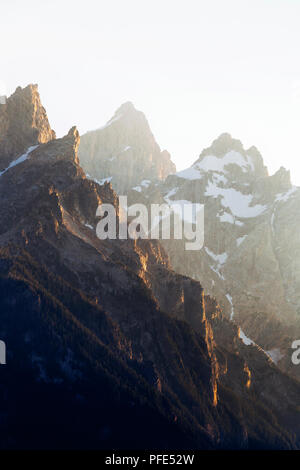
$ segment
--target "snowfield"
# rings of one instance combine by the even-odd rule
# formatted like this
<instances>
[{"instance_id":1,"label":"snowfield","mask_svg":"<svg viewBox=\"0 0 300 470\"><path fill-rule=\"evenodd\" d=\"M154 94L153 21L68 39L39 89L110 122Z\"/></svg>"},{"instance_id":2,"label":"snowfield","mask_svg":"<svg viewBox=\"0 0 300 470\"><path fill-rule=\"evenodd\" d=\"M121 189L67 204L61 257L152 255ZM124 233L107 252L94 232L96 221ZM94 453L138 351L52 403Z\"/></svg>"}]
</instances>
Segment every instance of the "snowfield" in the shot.
<instances>
[{"instance_id":1,"label":"snowfield","mask_svg":"<svg viewBox=\"0 0 300 470\"><path fill-rule=\"evenodd\" d=\"M205 196L216 198L220 196L221 198L221 203L225 208L229 208L232 214L238 217L243 218L249 218L256 217L264 212L267 208L267 206L258 204L253 206L250 205L253 199L253 195L246 195L232 188L221 188L209 182L205 192Z\"/></svg>"}]
</instances>

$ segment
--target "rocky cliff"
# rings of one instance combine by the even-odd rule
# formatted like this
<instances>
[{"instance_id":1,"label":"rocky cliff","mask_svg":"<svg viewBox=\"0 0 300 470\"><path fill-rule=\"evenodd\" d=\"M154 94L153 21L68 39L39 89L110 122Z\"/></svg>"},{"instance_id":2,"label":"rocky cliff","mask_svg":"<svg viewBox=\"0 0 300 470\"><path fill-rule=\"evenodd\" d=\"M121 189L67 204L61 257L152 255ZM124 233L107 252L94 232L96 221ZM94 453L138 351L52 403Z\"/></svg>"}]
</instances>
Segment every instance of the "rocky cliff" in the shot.
<instances>
[{"instance_id":1,"label":"rocky cliff","mask_svg":"<svg viewBox=\"0 0 300 470\"><path fill-rule=\"evenodd\" d=\"M37 85L30 85L23 89L19 86L13 94L6 100L4 104L0 104L0 154L1 158L0 162L1 168L6 168L12 160L24 153L29 146L47 142L55 138L55 134L49 124L46 112L41 103Z\"/></svg>"},{"instance_id":2,"label":"rocky cliff","mask_svg":"<svg viewBox=\"0 0 300 470\"><path fill-rule=\"evenodd\" d=\"M79 151L80 162L86 173L101 182L110 181L114 189L120 194L124 194L133 187L146 186L152 181L164 180L169 174L176 172L176 168L171 160L170 155L166 150L161 151L154 138L144 114L136 110L131 102L126 102L118 109L112 119L103 127L82 136Z\"/></svg>"}]
</instances>

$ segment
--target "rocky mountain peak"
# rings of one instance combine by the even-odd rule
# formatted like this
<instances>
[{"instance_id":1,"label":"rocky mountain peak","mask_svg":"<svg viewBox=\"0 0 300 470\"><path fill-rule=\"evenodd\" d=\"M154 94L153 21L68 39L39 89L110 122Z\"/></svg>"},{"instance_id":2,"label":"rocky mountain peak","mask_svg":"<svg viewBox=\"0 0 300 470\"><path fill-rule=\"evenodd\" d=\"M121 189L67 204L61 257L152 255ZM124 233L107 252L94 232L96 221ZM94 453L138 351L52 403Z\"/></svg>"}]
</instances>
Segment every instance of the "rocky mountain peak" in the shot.
<instances>
[{"instance_id":1,"label":"rocky mountain peak","mask_svg":"<svg viewBox=\"0 0 300 470\"><path fill-rule=\"evenodd\" d=\"M169 152L161 150L152 133L148 122L143 112L137 110L131 102L126 102L120 106L111 119L103 127L82 136L79 151L79 157L81 165L88 175L99 181L110 181L114 189L120 193L124 193L146 181L160 181L176 171L176 167L171 160Z\"/></svg>"},{"instance_id":2,"label":"rocky mountain peak","mask_svg":"<svg viewBox=\"0 0 300 470\"><path fill-rule=\"evenodd\" d=\"M288 190L291 186L291 181L290 170L285 169L282 165L280 168L274 175L279 181L287 186L287 188Z\"/></svg>"},{"instance_id":3,"label":"rocky mountain peak","mask_svg":"<svg viewBox=\"0 0 300 470\"><path fill-rule=\"evenodd\" d=\"M19 155L23 153L31 146L43 143L47 143L55 138L55 134L50 126L45 109L42 105L37 85L31 84L24 88L18 87L14 93L7 99L5 104L0 105L0 156L1 166L5 167Z\"/></svg>"},{"instance_id":4,"label":"rocky mountain peak","mask_svg":"<svg viewBox=\"0 0 300 470\"><path fill-rule=\"evenodd\" d=\"M120 106L116 112L116 114L122 113L137 112L137 111L134 105L131 101L127 101Z\"/></svg>"},{"instance_id":5,"label":"rocky mountain peak","mask_svg":"<svg viewBox=\"0 0 300 470\"><path fill-rule=\"evenodd\" d=\"M61 138L53 140L44 145L39 146L33 153L32 158L36 161L41 160L45 163L53 162L60 160L66 163L70 163L75 164L76 168L83 174L82 169L79 167L78 150L80 142L80 138L79 133L75 125L69 131L67 135Z\"/></svg>"},{"instance_id":6,"label":"rocky mountain peak","mask_svg":"<svg viewBox=\"0 0 300 470\"><path fill-rule=\"evenodd\" d=\"M131 144L135 143L135 140L140 134L144 139L145 137L157 145L156 143L145 115L142 111L137 110L132 102L128 101L120 106L115 112L113 116L100 130L104 130L107 132L111 130L110 127L116 130L126 132L126 137L128 142L130 141Z\"/></svg>"},{"instance_id":7,"label":"rocky mountain peak","mask_svg":"<svg viewBox=\"0 0 300 470\"><path fill-rule=\"evenodd\" d=\"M248 156L249 157L250 157L255 169L255 172L258 176L267 177L269 173L267 168L264 164L263 158L256 146L251 146L246 152Z\"/></svg>"},{"instance_id":8,"label":"rocky mountain peak","mask_svg":"<svg viewBox=\"0 0 300 470\"><path fill-rule=\"evenodd\" d=\"M283 193L289 191L292 187L290 171L281 166L279 170L267 179L269 183L266 187L269 191L270 192L274 194ZM264 184L266 181L266 179L263 179Z\"/></svg>"},{"instance_id":9,"label":"rocky mountain peak","mask_svg":"<svg viewBox=\"0 0 300 470\"><path fill-rule=\"evenodd\" d=\"M199 160L202 160L205 156L209 155L213 155L217 157L222 157L228 152L233 150L238 152L244 155L245 151L243 146L240 140L235 139L228 133L222 133L218 138L214 140L211 146L203 150L200 155Z\"/></svg>"},{"instance_id":10,"label":"rocky mountain peak","mask_svg":"<svg viewBox=\"0 0 300 470\"><path fill-rule=\"evenodd\" d=\"M73 126L69 131L67 135L67 137L73 139L73 145L76 156L77 159L77 154L80 142L80 137L79 132L76 126Z\"/></svg>"},{"instance_id":11,"label":"rocky mountain peak","mask_svg":"<svg viewBox=\"0 0 300 470\"><path fill-rule=\"evenodd\" d=\"M244 173L243 180L245 180L245 176L247 175L246 179L250 179L268 176L267 168L264 165L263 159L257 148L253 146L248 149L245 149L241 141L232 137L229 133L224 133L214 140L211 146L203 150L193 166L194 168L206 171L226 172L226 177L232 177L235 181L237 177L237 170L240 174L240 170Z\"/></svg>"}]
</instances>

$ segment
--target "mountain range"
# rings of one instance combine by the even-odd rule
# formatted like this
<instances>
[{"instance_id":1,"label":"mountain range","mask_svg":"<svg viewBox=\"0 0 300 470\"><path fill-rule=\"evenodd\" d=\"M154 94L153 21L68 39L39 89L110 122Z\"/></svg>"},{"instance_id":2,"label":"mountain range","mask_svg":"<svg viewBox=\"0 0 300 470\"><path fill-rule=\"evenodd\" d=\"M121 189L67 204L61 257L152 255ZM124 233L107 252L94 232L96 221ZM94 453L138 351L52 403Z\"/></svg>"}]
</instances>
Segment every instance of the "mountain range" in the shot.
<instances>
[{"instance_id":1,"label":"mountain range","mask_svg":"<svg viewBox=\"0 0 300 470\"><path fill-rule=\"evenodd\" d=\"M300 221L298 208L300 203L300 188L292 186L289 172L282 167L271 177L256 146L245 149L240 141L225 133L215 140L209 148L203 150L193 165L185 170L174 173L167 166L164 171L170 173L162 180L156 178L145 180L142 175L137 185L131 186L125 170L120 171L129 185L124 189L130 203L157 204L168 204L171 208L175 204L200 203L204 205L205 221L204 225L205 241L204 248L196 252L185 250L185 243L181 240L161 240L162 244L166 250L173 268L177 272L199 281L207 293L216 299L224 314L241 325L241 336L247 343L253 342L259 345L281 369L298 377L300 372L291 361L293 340L300 338L300 240L298 228ZM121 119L114 123L114 127L123 138L124 146L130 141L132 135L127 133L127 120L136 128L140 111L124 111ZM109 144L102 130L94 131L105 147ZM90 133L82 137L85 143L78 155L85 154L86 141L90 139ZM94 178L93 168L83 166ZM105 127L106 131L110 126L111 120Z\"/></svg>"},{"instance_id":2,"label":"mountain range","mask_svg":"<svg viewBox=\"0 0 300 470\"><path fill-rule=\"evenodd\" d=\"M145 117L129 103L122 106L104 127L80 137L74 126L64 138L55 138L35 85L18 89L0 108L0 218L0 337L7 346L7 364L0 366L0 449L76 448L216 449L300 449L299 381L289 362L289 348L299 325L299 298L297 291L299 267L296 209L299 191L291 186L288 173L283 169L269 177L257 149L244 150L241 143L224 134L187 170L177 173L168 153L161 150L155 141ZM96 236L97 208L102 203L111 203L119 214L118 193L128 194L129 200L147 203L184 200L205 203L205 247L196 254L185 252L181 241L133 240L101 240Z\"/></svg>"}]
</instances>

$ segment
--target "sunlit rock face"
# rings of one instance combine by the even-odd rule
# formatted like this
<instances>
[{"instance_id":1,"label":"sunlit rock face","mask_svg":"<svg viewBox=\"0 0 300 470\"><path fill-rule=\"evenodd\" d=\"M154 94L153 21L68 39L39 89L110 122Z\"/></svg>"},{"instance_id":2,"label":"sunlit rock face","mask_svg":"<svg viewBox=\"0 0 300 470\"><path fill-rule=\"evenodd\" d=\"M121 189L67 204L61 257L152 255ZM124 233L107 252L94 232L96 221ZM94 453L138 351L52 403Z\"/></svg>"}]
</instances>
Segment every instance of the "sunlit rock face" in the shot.
<instances>
[{"instance_id":1,"label":"sunlit rock face","mask_svg":"<svg viewBox=\"0 0 300 470\"><path fill-rule=\"evenodd\" d=\"M156 142L144 114L136 110L132 103L127 102L118 109L112 119L103 127L82 136L79 151L80 162L87 174L101 182L110 181L113 187L118 193L123 194L132 188L146 185L151 181L162 180L177 169L171 160L170 155L166 150L162 151Z\"/></svg>"},{"instance_id":2,"label":"sunlit rock face","mask_svg":"<svg viewBox=\"0 0 300 470\"><path fill-rule=\"evenodd\" d=\"M269 176L261 156L256 148L245 149L240 141L234 139L228 134L222 134L209 148L204 150L196 161L191 167L170 176L160 185L150 184L139 191L132 190L129 194L130 202L139 201L147 204L151 202L172 204L182 201L205 204L205 246L198 252L185 251L185 244L180 241L161 241L169 255L172 267L178 272L192 277L200 281L206 292L215 297L225 313L243 327L241 331L267 351L271 351L271 357L285 370L297 375L299 371L291 362L291 342L300 336L300 299L299 295L300 277L300 250L299 223L300 189L292 186L289 172L281 167L275 175ZM280 351L274 355L272 351Z\"/></svg>"},{"instance_id":3,"label":"sunlit rock face","mask_svg":"<svg viewBox=\"0 0 300 470\"><path fill-rule=\"evenodd\" d=\"M50 127L46 112L41 103L37 85L30 85L25 88L18 87L13 95L8 98L4 104L0 104L0 164L4 169L13 160L18 156L25 152L28 147L47 142L55 138L55 133Z\"/></svg>"}]
</instances>

